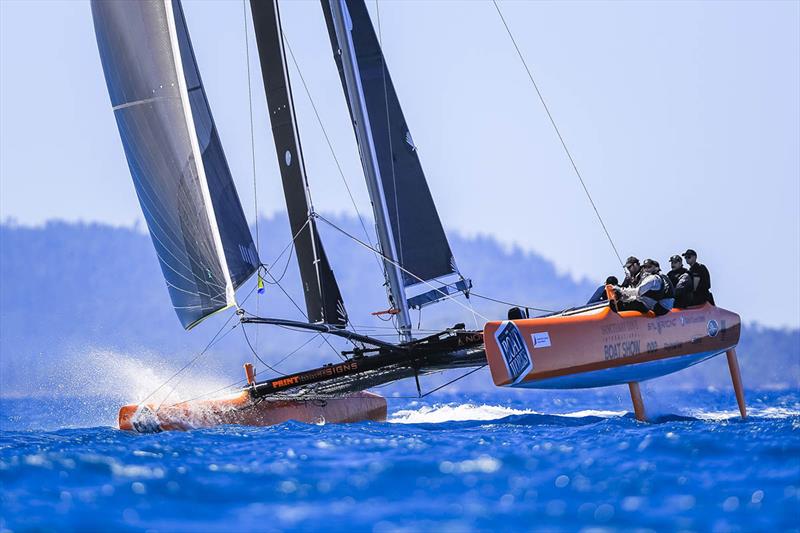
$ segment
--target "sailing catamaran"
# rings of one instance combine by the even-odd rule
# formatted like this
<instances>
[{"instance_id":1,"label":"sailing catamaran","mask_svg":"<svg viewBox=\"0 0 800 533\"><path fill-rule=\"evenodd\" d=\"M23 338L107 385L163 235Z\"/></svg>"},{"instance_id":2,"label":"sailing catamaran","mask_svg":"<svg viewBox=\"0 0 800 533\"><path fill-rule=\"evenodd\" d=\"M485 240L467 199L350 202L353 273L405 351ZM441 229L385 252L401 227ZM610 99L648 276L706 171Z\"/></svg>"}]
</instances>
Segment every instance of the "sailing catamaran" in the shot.
<instances>
[{"instance_id":1,"label":"sailing catamaran","mask_svg":"<svg viewBox=\"0 0 800 533\"><path fill-rule=\"evenodd\" d=\"M482 368L488 364L497 386L576 388L629 383L637 417L645 419L637 382L673 372L727 351L742 416L746 415L734 350L741 326L737 314L708 305L657 318L636 312L615 313L608 304L578 308L535 318L487 322L483 330L469 330L463 324L416 339L408 310L471 294L472 282L458 271L364 0L321 0L330 41L353 125L376 226L378 247L347 234L380 258L386 282L390 316L397 328L398 343L355 333L318 230L320 221L344 232L313 209L303 157L277 0L250 0L266 100L305 303L307 322L251 315L237 303L237 290L255 274L267 274L249 229L224 154L201 79L180 0L147 0L135 2L91 1L100 57L127 161L176 314L187 331L215 313L234 307L240 323L288 327L344 338L353 345L338 363L258 382L252 364L245 364L247 385L231 396L163 405L144 403L122 406L118 419L121 430L154 431L228 424L268 425L290 420L328 423L386 419L387 400L366 390L389 382L454 368Z\"/></svg>"}]
</instances>

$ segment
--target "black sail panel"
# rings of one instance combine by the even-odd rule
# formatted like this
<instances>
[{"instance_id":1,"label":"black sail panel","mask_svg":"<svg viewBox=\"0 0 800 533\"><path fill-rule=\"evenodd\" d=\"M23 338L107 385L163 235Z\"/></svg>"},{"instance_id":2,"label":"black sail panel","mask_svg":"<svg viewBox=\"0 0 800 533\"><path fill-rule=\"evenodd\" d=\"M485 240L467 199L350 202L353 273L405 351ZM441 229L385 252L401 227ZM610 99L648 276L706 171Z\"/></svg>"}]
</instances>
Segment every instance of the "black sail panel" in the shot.
<instances>
[{"instance_id":1,"label":"black sail panel","mask_svg":"<svg viewBox=\"0 0 800 533\"><path fill-rule=\"evenodd\" d=\"M281 30L278 0L250 0L268 109L292 234L301 277L309 322L322 322L344 326L347 320L340 291L319 237L315 220L309 217L310 203L307 193L307 179L292 98L291 88Z\"/></svg>"},{"instance_id":2,"label":"black sail panel","mask_svg":"<svg viewBox=\"0 0 800 533\"><path fill-rule=\"evenodd\" d=\"M258 258L231 179L204 95L195 89L199 84L193 57L180 49L190 47L179 6L168 0L149 0L140 2L115 2L93 1L91 5L99 51L116 120L135 187L167 285L174 308L183 326L188 329L215 312L235 304L234 290L257 269ZM187 83L186 70L195 73L196 83ZM203 99L193 102L188 90Z\"/></svg>"},{"instance_id":3,"label":"black sail panel","mask_svg":"<svg viewBox=\"0 0 800 533\"><path fill-rule=\"evenodd\" d=\"M343 0L349 13L352 29L352 38L357 58L359 74L367 109L396 249L402 267L415 275L403 272L405 286L411 285L457 272L450 248L420 163L417 151L406 122L364 0ZM321 0L338 70L346 95L347 89L335 30L328 0Z\"/></svg>"},{"instance_id":4,"label":"black sail panel","mask_svg":"<svg viewBox=\"0 0 800 533\"><path fill-rule=\"evenodd\" d=\"M259 264L258 254L228 165L200 76L181 5L178 0L172 0L175 16L178 40L196 134L201 152L204 170L215 212L228 270L235 290L254 273Z\"/></svg>"}]
</instances>

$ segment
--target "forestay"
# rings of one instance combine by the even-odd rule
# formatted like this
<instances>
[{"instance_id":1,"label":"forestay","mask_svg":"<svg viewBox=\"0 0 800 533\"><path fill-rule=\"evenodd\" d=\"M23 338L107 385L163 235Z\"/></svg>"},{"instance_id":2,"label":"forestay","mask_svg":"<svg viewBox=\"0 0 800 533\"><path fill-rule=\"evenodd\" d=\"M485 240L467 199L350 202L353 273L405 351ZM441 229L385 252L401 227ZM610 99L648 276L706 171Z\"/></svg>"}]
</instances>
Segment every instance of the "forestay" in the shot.
<instances>
[{"instance_id":1,"label":"forestay","mask_svg":"<svg viewBox=\"0 0 800 533\"><path fill-rule=\"evenodd\" d=\"M94 0L91 5L97 41L113 108L136 190L167 285L174 308L183 326L188 329L210 314L236 304L234 291L256 271L259 260L222 148L201 81L180 3L172 0L152 0L132 2L107 2Z\"/></svg>"}]
</instances>

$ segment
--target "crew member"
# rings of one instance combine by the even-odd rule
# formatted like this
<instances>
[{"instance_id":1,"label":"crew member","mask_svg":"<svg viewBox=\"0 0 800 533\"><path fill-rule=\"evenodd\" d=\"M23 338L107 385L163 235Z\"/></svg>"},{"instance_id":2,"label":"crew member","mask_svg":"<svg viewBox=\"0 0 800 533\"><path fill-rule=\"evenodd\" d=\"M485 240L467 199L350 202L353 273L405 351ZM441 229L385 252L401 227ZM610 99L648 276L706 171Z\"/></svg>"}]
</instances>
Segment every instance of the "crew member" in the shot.
<instances>
[{"instance_id":1,"label":"crew member","mask_svg":"<svg viewBox=\"0 0 800 533\"><path fill-rule=\"evenodd\" d=\"M598 303L607 300L606 285L618 286L619 284L618 278L614 276L609 276L606 280L604 285L599 286L586 304Z\"/></svg>"},{"instance_id":2,"label":"crew member","mask_svg":"<svg viewBox=\"0 0 800 533\"><path fill-rule=\"evenodd\" d=\"M637 286L642 276L642 272L639 260L634 256L629 256L624 266L626 272L626 276L622 283L621 287L633 287Z\"/></svg>"},{"instance_id":3,"label":"crew member","mask_svg":"<svg viewBox=\"0 0 800 533\"><path fill-rule=\"evenodd\" d=\"M620 299L617 310L635 310L645 313L650 309L658 316L668 313L674 303L674 290L668 277L660 272L660 266L658 262L652 259L646 259L642 265L643 275L638 285L634 287L623 287L619 289Z\"/></svg>"},{"instance_id":4,"label":"crew member","mask_svg":"<svg viewBox=\"0 0 800 533\"><path fill-rule=\"evenodd\" d=\"M689 266L689 271L692 277L694 292L692 301L693 305L701 305L707 302L715 305L713 296L710 291L711 287L711 283L710 274L706 266L697 261L697 253L692 249L687 249L683 256L686 260Z\"/></svg>"},{"instance_id":5,"label":"crew member","mask_svg":"<svg viewBox=\"0 0 800 533\"><path fill-rule=\"evenodd\" d=\"M694 289L692 277L689 271L683 265L683 261L681 256L676 254L670 258L671 270L667 275L674 288L675 301L674 306L677 308L685 308L692 305L693 299Z\"/></svg>"}]
</instances>

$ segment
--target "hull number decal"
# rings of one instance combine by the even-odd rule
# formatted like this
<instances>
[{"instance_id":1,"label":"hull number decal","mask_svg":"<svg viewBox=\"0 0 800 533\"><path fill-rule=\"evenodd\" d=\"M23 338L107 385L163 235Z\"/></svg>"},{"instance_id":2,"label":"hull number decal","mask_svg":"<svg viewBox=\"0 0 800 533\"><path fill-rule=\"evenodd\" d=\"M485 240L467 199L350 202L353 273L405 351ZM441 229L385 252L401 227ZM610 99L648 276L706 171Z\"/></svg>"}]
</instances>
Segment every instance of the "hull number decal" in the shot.
<instances>
[{"instance_id":1,"label":"hull number decal","mask_svg":"<svg viewBox=\"0 0 800 533\"><path fill-rule=\"evenodd\" d=\"M505 362L513 384L519 382L529 371L533 369L533 364L528 349L520 332L516 325L510 321L505 321L495 334L495 338Z\"/></svg>"}]
</instances>

